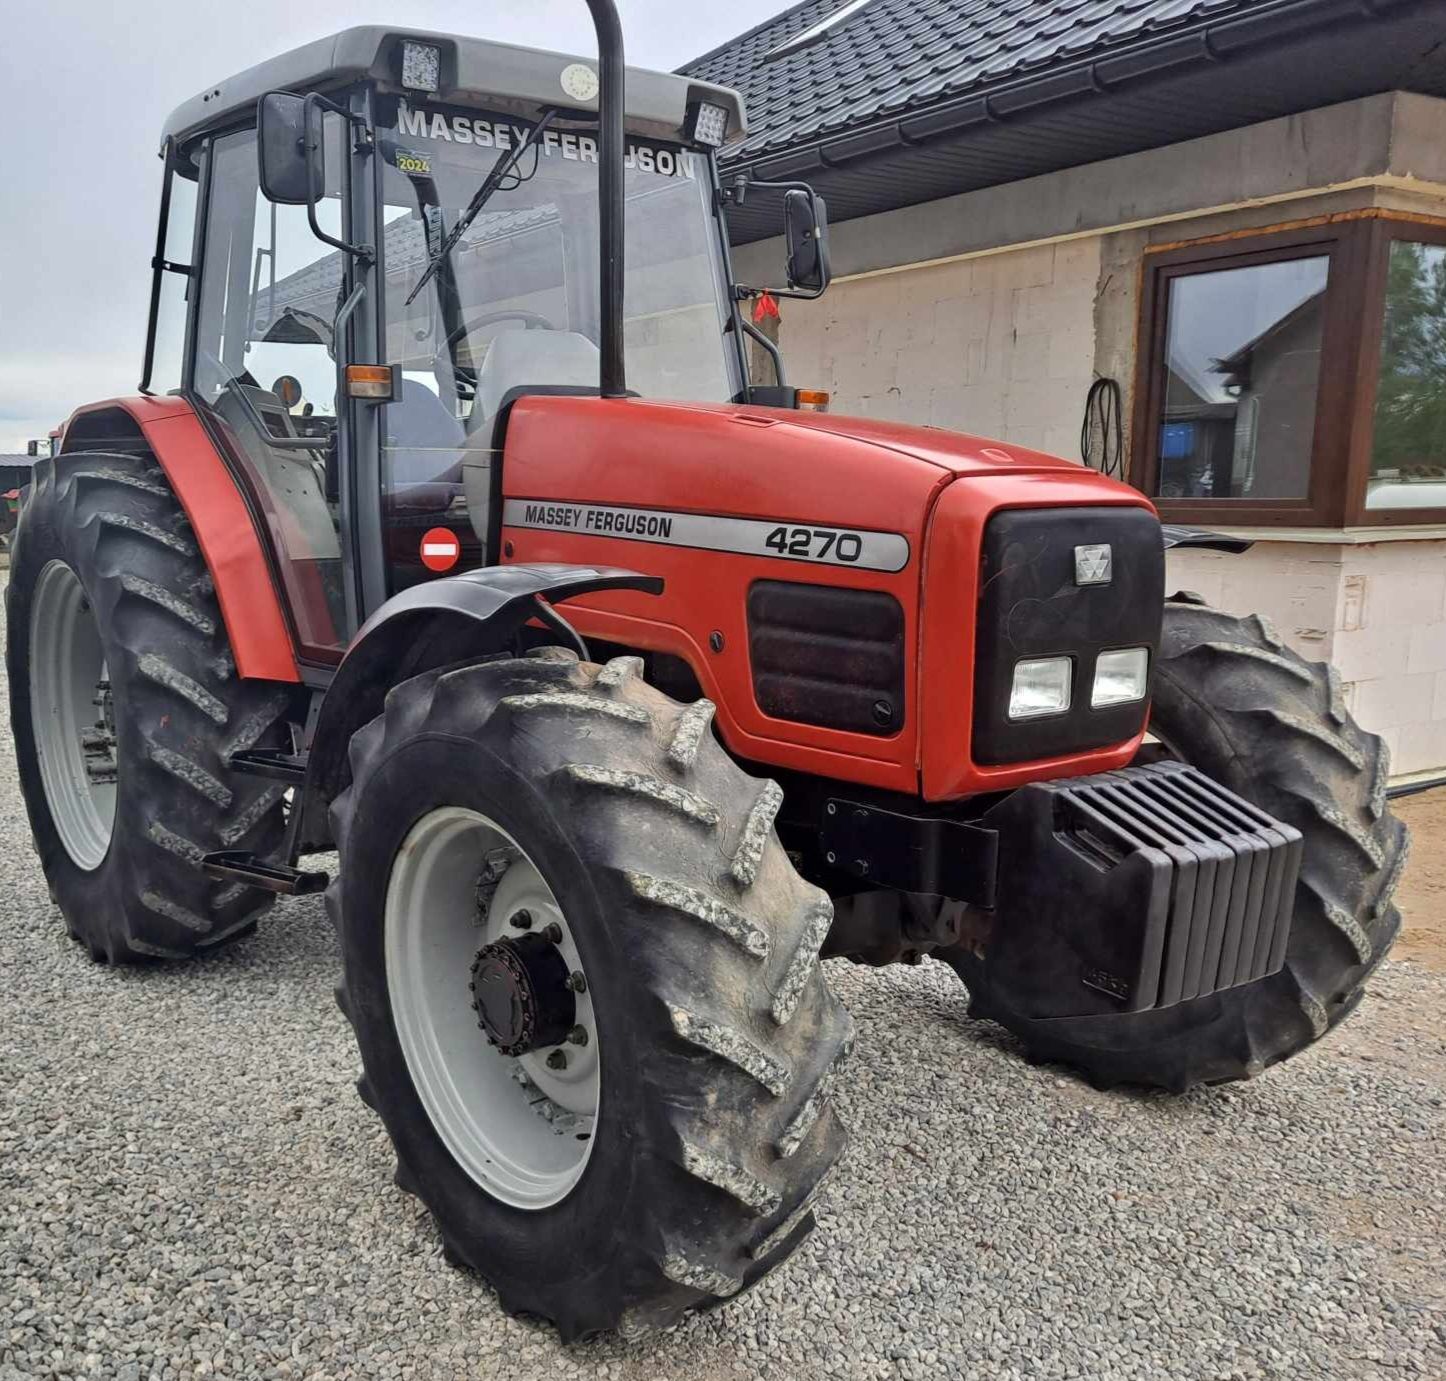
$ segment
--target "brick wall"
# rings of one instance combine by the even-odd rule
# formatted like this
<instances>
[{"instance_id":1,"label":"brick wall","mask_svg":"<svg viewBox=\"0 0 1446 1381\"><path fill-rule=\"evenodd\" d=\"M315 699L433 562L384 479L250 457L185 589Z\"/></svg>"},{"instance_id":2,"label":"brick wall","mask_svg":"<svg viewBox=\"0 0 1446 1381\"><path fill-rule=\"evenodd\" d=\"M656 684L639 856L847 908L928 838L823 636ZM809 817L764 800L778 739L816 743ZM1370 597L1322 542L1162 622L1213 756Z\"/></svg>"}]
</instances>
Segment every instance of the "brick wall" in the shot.
<instances>
[{"instance_id":1,"label":"brick wall","mask_svg":"<svg viewBox=\"0 0 1446 1381\"><path fill-rule=\"evenodd\" d=\"M1093 377L1095 296L1100 275L1099 241L1092 239L1004 252L966 260L838 282L817 302L784 301L779 339L794 385L830 389L838 413L942 426L1076 457L1085 396Z\"/></svg>"}]
</instances>

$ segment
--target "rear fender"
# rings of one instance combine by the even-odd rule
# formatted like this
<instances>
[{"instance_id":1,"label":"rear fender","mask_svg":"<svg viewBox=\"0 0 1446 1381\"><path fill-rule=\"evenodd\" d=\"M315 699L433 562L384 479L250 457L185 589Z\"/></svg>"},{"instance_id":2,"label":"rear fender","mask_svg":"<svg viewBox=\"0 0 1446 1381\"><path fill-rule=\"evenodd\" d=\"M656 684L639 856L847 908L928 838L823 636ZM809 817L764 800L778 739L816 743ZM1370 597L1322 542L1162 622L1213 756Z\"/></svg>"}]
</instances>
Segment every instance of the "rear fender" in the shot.
<instances>
[{"instance_id":1,"label":"rear fender","mask_svg":"<svg viewBox=\"0 0 1446 1381\"><path fill-rule=\"evenodd\" d=\"M360 629L322 700L309 746L300 851L325 847L331 838L326 808L347 782L348 745L355 732L383 712L388 690L404 681L438 667L475 660L507 650L523 625L536 618L557 627L557 618L547 606L573 597L604 590L632 590L658 595L664 587L660 578L618 569L548 563L484 568L420 584L392 597Z\"/></svg>"},{"instance_id":2,"label":"rear fender","mask_svg":"<svg viewBox=\"0 0 1446 1381\"><path fill-rule=\"evenodd\" d=\"M287 620L273 582L271 565L250 509L234 477L188 401L173 397L132 397L94 403L77 410L65 425L58 466L89 450L148 451L161 466L192 527L215 588L238 674L242 677L295 683L301 680Z\"/></svg>"}]
</instances>

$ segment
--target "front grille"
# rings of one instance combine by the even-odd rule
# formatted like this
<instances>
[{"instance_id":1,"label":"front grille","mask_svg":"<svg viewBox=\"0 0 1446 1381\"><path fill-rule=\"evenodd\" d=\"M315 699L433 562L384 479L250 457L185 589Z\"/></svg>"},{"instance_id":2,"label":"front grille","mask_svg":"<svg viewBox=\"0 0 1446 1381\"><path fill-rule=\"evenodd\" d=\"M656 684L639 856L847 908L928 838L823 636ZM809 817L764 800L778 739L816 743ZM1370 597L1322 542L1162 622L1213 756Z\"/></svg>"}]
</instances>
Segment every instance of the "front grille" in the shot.
<instances>
[{"instance_id":1,"label":"front grille","mask_svg":"<svg viewBox=\"0 0 1446 1381\"><path fill-rule=\"evenodd\" d=\"M1152 877L1137 970L1129 979L1129 1011L1163 1007L1260 979L1278 971L1284 962L1302 850L1301 834L1196 771L1176 763L1161 763L1060 785L1056 820L1075 847L1117 867L1136 857L1145 862Z\"/></svg>"},{"instance_id":2,"label":"front grille","mask_svg":"<svg viewBox=\"0 0 1446 1381\"><path fill-rule=\"evenodd\" d=\"M1058 757L1122 743L1137 735L1144 723L1148 705L1142 702L1093 709L1090 703L1096 658L1101 651L1144 646L1153 654L1158 642L1164 590L1164 554L1159 522L1150 510L1126 505L1004 510L991 516L984 533L980 566L971 757L976 764L995 765ZM1007 713L1014 668L1020 660L1067 655L1072 661L1072 699L1068 712L1013 722ZM1110 583L1083 586L1076 582L1076 546L1107 546L1112 550Z\"/></svg>"}]
</instances>

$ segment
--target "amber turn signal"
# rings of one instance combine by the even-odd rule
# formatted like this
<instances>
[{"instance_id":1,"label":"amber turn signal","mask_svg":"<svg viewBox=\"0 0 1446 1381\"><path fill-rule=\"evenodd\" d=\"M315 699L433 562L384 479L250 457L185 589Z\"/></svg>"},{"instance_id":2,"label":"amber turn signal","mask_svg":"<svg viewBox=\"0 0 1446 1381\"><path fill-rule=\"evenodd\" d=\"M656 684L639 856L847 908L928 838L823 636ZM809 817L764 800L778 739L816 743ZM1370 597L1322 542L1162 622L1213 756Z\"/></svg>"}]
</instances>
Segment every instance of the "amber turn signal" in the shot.
<instances>
[{"instance_id":1,"label":"amber turn signal","mask_svg":"<svg viewBox=\"0 0 1446 1381\"><path fill-rule=\"evenodd\" d=\"M347 396L354 398L383 402L396 401L400 396L400 367L393 365L354 365L346 366L345 375Z\"/></svg>"},{"instance_id":2,"label":"amber turn signal","mask_svg":"<svg viewBox=\"0 0 1446 1381\"><path fill-rule=\"evenodd\" d=\"M827 391L799 389L796 393L796 407L800 410L809 410L823 412L828 412L831 394Z\"/></svg>"}]
</instances>

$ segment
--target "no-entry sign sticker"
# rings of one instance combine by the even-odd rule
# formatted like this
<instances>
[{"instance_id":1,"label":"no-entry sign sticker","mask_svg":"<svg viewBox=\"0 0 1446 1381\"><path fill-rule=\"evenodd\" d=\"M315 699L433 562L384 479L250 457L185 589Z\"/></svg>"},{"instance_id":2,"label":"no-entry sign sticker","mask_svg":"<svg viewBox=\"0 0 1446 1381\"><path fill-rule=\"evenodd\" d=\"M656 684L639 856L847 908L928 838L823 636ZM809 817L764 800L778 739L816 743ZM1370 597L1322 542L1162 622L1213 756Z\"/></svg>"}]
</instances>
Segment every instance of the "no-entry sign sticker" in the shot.
<instances>
[{"instance_id":1,"label":"no-entry sign sticker","mask_svg":"<svg viewBox=\"0 0 1446 1381\"><path fill-rule=\"evenodd\" d=\"M443 572L452 568L458 561L461 550L460 541L454 532L446 528L438 527L427 531L422 538L420 546L420 556L425 567L434 572Z\"/></svg>"}]
</instances>

